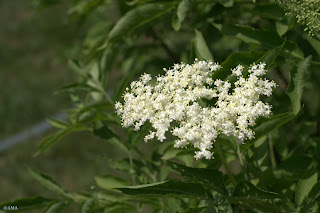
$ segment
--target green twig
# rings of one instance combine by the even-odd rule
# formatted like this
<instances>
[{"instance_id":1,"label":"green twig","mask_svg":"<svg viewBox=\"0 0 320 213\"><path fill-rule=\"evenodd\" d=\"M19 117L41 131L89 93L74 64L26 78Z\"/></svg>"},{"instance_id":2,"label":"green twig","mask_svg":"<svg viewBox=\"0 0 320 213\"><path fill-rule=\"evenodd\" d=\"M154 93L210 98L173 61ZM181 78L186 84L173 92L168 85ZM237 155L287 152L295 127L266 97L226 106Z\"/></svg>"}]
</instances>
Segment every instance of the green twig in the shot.
<instances>
[{"instance_id":1,"label":"green twig","mask_svg":"<svg viewBox=\"0 0 320 213\"><path fill-rule=\"evenodd\" d=\"M245 179L247 179L247 170L245 162L244 156L241 152L240 146L237 142L237 154L241 167L242 171L244 175Z\"/></svg>"},{"instance_id":2,"label":"green twig","mask_svg":"<svg viewBox=\"0 0 320 213\"><path fill-rule=\"evenodd\" d=\"M133 165L132 153L130 152L129 153L130 170L130 173L132 181L132 184L135 185L136 185L135 180L134 174Z\"/></svg>"},{"instance_id":3,"label":"green twig","mask_svg":"<svg viewBox=\"0 0 320 213\"><path fill-rule=\"evenodd\" d=\"M268 140L269 150L271 162L272 168L275 169L276 167L276 163L275 156L274 152L272 139L269 133L268 136Z\"/></svg>"},{"instance_id":4,"label":"green twig","mask_svg":"<svg viewBox=\"0 0 320 213\"><path fill-rule=\"evenodd\" d=\"M232 186L236 186L236 182L233 176L226 160L224 156L218 140L215 143L216 148L219 156L226 170L228 176L231 181L231 183L234 185Z\"/></svg>"}]
</instances>

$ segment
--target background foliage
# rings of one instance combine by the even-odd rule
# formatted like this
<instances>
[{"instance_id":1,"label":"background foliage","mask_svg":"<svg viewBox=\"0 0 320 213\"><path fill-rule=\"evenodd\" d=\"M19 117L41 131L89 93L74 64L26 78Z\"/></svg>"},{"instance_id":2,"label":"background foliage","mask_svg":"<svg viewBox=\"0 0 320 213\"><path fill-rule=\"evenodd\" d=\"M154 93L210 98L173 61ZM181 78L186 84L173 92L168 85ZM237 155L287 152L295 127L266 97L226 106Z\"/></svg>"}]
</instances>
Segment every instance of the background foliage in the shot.
<instances>
[{"instance_id":1,"label":"background foliage","mask_svg":"<svg viewBox=\"0 0 320 213\"><path fill-rule=\"evenodd\" d=\"M292 17L287 17L283 8L277 2L242 0L217 0L213 1L197 0L158 1L146 0L119 1L103 0L76 0L71 2L38 0L34 2L36 7L43 10L56 4L68 4L68 19L80 41L75 42L74 54L70 54L69 67L79 76L77 81L60 88L59 93L68 95L74 104L68 111L69 117L68 121L49 120L58 129L55 133L45 138L40 144L35 156L39 156L63 137L71 133L80 134L87 131L111 144L117 154L104 156L105 164L108 168L107 173L93 177L98 188L73 193L61 186L48 176L31 167L27 169L31 176L43 186L56 194L56 198L37 196L4 203L3 205L17 205L20 210L42 208L47 212L71 211L68 206L77 206L83 212L319 212L320 186L318 180L320 143L319 106L319 65L320 43L318 33L313 37L308 36ZM120 119L114 114L114 103L121 100L121 96L131 81L136 79L144 72L150 73L154 76L163 73L162 68L169 67L178 62L192 63L195 57L201 60L211 60L220 62L223 68L212 77L216 79L230 79L231 69L240 64L248 66L254 62L266 61L269 70L268 77L279 85L273 96L267 99L273 106L273 117L260 119L253 129L256 133L255 139L239 147L231 137L219 137L213 150L216 154L222 150L225 156L215 155L215 160L204 160L194 161L194 149L173 149L173 137L162 143L152 141L145 144L142 139L151 127L147 124L139 132L121 128Z\"/></svg>"}]
</instances>

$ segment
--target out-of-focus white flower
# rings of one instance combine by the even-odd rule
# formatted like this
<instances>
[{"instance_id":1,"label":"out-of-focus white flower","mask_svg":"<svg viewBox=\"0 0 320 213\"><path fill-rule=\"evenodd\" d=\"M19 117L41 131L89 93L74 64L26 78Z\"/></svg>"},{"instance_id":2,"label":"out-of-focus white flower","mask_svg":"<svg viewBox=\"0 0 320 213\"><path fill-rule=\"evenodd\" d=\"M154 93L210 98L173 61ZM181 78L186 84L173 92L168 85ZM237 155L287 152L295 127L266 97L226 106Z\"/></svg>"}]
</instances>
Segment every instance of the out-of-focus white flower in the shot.
<instances>
[{"instance_id":1,"label":"out-of-focus white flower","mask_svg":"<svg viewBox=\"0 0 320 213\"><path fill-rule=\"evenodd\" d=\"M245 139L250 139L254 138L254 133L249 127L255 125L255 120L261 116L269 116L271 113L271 106L259 100L260 95L270 96L276 84L272 81L260 78L266 74L265 63L253 64L249 69L247 78L243 77L242 74L244 68L241 64L232 70L232 74L238 78L233 87L230 82L218 79L213 81L212 75L221 68L219 64L208 61L199 61L196 59L192 65L182 63L176 64L169 70L165 69L166 75L157 77L156 85L153 86L148 84L152 79L149 74L143 74L138 81L134 81L130 84L131 92L127 87L127 92L123 95L124 99L124 104L117 102L115 106L116 112L122 119L122 125L125 127L134 126L134 130L138 131L143 124L147 121L151 123L154 130L145 136L145 141L156 138L161 142L166 139L165 133L169 131L178 138L175 142L174 148L184 148L191 145L200 150L195 152L195 159L205 158L210 160L214 154L210 151L215 140L220 133L229 136L234 136L239 143L243 143ZM202 99L212 99L216 100L215 105L209 107L200 101ZM173 120L178 125L171 127Z\"/></svg>"},{"instance_id":2,"label":"out-of-focus white flower","mask_svg":"<svg viewBox=\"0 0 320 213\"><path fill-rule=\"evenodd\" d=\"M313 36L318 33L320 32L320 1L318 0L277 0L277 1L280 5L284 6L286 13L287 16L291 17L295 17L298 23L304 25L305 27L304 31L308 31L309 36Z\"/></svg>"}]
</instances>

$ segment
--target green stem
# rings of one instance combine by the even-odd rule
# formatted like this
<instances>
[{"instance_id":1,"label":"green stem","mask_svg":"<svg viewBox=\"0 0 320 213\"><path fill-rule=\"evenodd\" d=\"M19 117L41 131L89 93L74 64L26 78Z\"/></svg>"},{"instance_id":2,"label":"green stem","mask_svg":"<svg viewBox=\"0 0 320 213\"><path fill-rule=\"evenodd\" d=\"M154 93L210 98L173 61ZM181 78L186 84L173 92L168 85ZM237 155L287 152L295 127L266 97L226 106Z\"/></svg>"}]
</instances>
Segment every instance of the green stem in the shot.
<instances>
[{"instance_id":1,"label":"green stem","mask_svg":"<svg viewBox=\"0 0 320 213\"><path fill-rule=\"evenodd\" d=\"M244 157L241 152L240 147L239 143L238 145L237 143L237 154L241 167L242 171L244 175L245 179L247 179L247 169L245 163Z\"/></svg>"},{"instance_id":2,"label":"green stem","mask_svg":"<svg viewBox=\"0 0 320 213\"><path fill-rule=\"evenodd\" d=\"M215 143L216 148L219 156L226 170L228 176L231 181L231 183L234 185L232 186L236 186L236 182L233 176L226 160L224 156L218 140Z\"/></svg>"},{"instance_id":3,"label":"green stem","mask_svg":"<svg viewBox=\"0 0 320 213\"><path fill-rule=\"evenodd\" d=\"M276 167L276 163L275 156L274 152L272 139L270 135L268 133L268 141L270 156L271 164L273 169L277 168Z\"/></svg>"},{"instance_id":4,"label":"green stem","mask_svg":"<svg viewBox=\"0 0 320 213\"><path fill-rule=\"evenodd\" d=\"M133 185L136 185L135 180L134 174L133 165L132 153L130 151L129 153L129 157L130 169L130 173Z\"/></svg>"},{"instance_id":5,"label":"green stem","mask_svg":"<svg viewBox=\"0 0 320 213\"><path fill-rule=\"evenodd\" d=\"M139 149L136 146L134 150L136 151L136 152L141 158L143 162L146 166L148 170L143 173L150 178L153 182L156 182L157 181L156 172L152 173L150 172L153 171L152 167L149 165L153 164L153 162L147 159Z\"/></svg>"}]
</instances>

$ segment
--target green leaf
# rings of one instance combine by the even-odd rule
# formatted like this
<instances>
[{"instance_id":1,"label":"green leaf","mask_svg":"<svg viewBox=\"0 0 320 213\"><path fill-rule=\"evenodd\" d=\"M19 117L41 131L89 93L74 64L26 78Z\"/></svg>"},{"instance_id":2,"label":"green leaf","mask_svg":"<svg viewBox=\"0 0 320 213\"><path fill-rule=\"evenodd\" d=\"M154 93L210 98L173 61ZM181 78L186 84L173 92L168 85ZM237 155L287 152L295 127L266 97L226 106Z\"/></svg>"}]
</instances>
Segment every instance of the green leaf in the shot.
<instances>
[{"instance_id":1,"label":"green leaf","mask_svg":"<svg viewBox=\"0 0 320 213\"><path fill-rule=\"evenodd\" d=\"M184 150L179 149L169 148L164 154L161 158L163 160L167 160L171 159L175 157L181 152Z\"/></svg>"},{"instance_id":2,"label":"green leaf","mask_svg":"<svg viewBox=\"0 0 320 213\"><path fill-rule=\"evenodd\" d=\"M256 126L252 128L255 133L255 138L252 140L248 141L243 145L241 147L242 152L244 151L254 143L255 141L264 136L273 130L283 125L294 118L295 118L296 114L295 116L292 112L286 112L288 113L284 113L269 117L270 118L259 118L256 123L258 124Z\"/></svg>"},{"instance_id":3,"label":"green leaf","mask_svg":"<svg viewBox=\"0 0 320 213\"><path fill-rule=\"evenodd\" d=\"M95 135L103 139L107 140L111 138L116 136L116 134L100 121L96 121L93 125L94 130L93 131Z\"/></svg>"},{"instance_id":4,"label":"green leaf","mask_svg":"<svg viewBox=\"0 0 320 213\"><path fill-rule=\"evenodd\" d=\"M25 210L38 208L49 205L50 204L56 201L56 200L46 198L39 196L35 196L35 197L19 199L14 201L11 201L6 203L0 204L0 209L3 209L3 206L17 206L20 211Z\"/></svg>"},{"instance_id":5,"label":"green leaf","mask_svg":"<svg viewBox=\"0 0 320 213\"><path fill-rule=\"evenodd\" d=\"M105 140L109 143L113 145L119 149L127 153L129 153L129 151L127 147L120 141L117 135L104 124L100 121L96 121L94 124L94 134L99 137Z\"/></svg>"},{"instance_id":6,"label":"green leaf","mask_svg":"<svg viewBox=\"0 0 320 213\"><path fill-rule=\"evenodd\" d=\"M177 11L174 13L172 21L172 25L175 31L179 31L180 28L188 13L192 7L194 0L181 0L177 8Z\"/></svg>"},{"instance_id":7,"label":"green leaf","mask_svg":"<svg viewBox=\"0 0 320 213\"><path fill-rule=\"evenodd\" d=\"M261 17L270 19L275 20L279 20L283 19L284 15L285 15L284 10L282 7L277 4L263 4L261 5L257 5L252 9L248 12L250 12L254 14L258 15Z\"/></svg>"},{"instance_id":8,"label":"green leaf","mask_svg":"<svg viewBox=\"0 0 320 213\"><path fill-rule=\"evenodd\" d=\"M133 212L137 212L137 209L133 206L130 204L125 203L121 202L115 202L108 204L103 207L104 211L102 212L111 213L116 213Z\"/></svg>"},{"instance_id":9,"label":"green leaf","mask_svg":"<svg viewBox=\"0 0 320 213\"><path fill-rule=\"evenodd\" d=\"M85 129L86 129L86 127L80 124L78 125L70 126L66 128L60 130L56 133L47 137L40 142L37 152L34 155L34 157L39 155L50 147L55 143L62 139L63 137L72 132L77 131L81 131Z\"/></svg>"},{"instance_id":10,"label":"green leaf","mask_svg":"<svg viewBox=\"0 0 320 213\"><path fill-rule=\"evenodd\" d=\"M232 7L234 4L234 0L218 0L220 4L224 6L225 7Z\"/></svg>"},{"instance_id":11,"label":"green leaf","mask_svg":"<svg viewBox=\"0 0 320 213\"><path fill-rule=\"evenodd\" d=\"M88 1L77 1L77 3L73 3L75 4L68 10L69 15L76 14L81 17L86 16L93 10L99 6L99 5L103 3L103 1L101 0L92 0Z\"/></svg>"},{"instance_id":12,"label":"green leaf","mask_svg":"<svg viewBox=\"0 0 320 213\"><path fill-rule=\"evenodd\" d=\"M292 67L294 68L290 71L290 81L288 86L286 92L289 97L292 104L293 113L296 115L300 112L301 106L301 101L304 87L306 78L312 57L310 56L309 56L303 60L299 61L296 66Z\"/></svg>"},{"instance_id":13,"label":"green leaf","mask_svg":"<svg viewBox=\"0 0 320 213\"><path fill-rule=\"evenodd\" d=\"M266 211L276 211L279 207L280 205L289 201L288 199L279 194L274 193L272 192L268 192L255 187L254 185L247 181L240 181L242 182L238 183L236 187L232 197L229 198L229 201L234 204L246 207L247 208L257 208Z\"/></svg>"},{"instance_id":14,"label":"green leaf","mask_svg":"<svg viewBox=\"0 0 320 213\"><path fill-rule=\"evenodd\" d=\"M195 29L195 38L193 40L193 44L195 51L197 57L201 60L214 60L213 57L201 32Z\"/></svg>"},{"instance_id":15,"label":"green leaf","mask_svg":"<svg viewBox=\"0 0 320 213\"><path fill-rule=\"evenodd\" d=\"M84 202L83 203L80 208L80 213L91 213L93 208L96 206L95 201L94 199L89 199Z\"/></svg>"},{"instance_id":16,"label":"green leaf","mask_svg":"<svg viewBox=\"0 0 320 213\"><path fill-rule=\"evenodd\" d=\"M313 187L309 194L309 197L314 199L318 199L320 196L320 181L318 181Z\"/></svg>"},{"instance_id":17,"label":"green leaf","mask_svg":"<svg viewBox=\"0 0 320 213\"><path fill-rule=\"evenodd\" d=\"M298 207L298 212L305 213L319 213L319 206L316 200L312 199L307 197L303 202L302 206Z\"/></svg>"},{"instance_id":18,"label":"green leaf","mask_svg":"<svg viewBox=\"0 0 320 213\"><path fill-rule=\"evenodd\" d=\"M285 40L282 45L279 46L269 50L258 60L257 59L256 63L263 62L267 63L266 64L266 69L270 68L273 64L278 55L280 54L284 46L285 46L286 40Z\"/></svg>"},{"instance_id":19,"label":"green leaf","mask_svg":"<svg viewBox=\"0 0 320 213\"><path fill-rule=\"evenodd\" d=\"M258 173L262 173L261 172L266 170L270 166L270 162L269 158L267 158L269 151L268 142L266 139L268 138L265 136L257 140L255 140L255 143L250 147L250 151L248 153L249 159L248 157L249 162L252 162L255 166L255 167L258 171Z\"/></svg>"},{"instance_id":20,"label":"green leaf","mask_svg":"<svg viewBox=\"0 0 320 213\"><path fill-rule=\"evenodd\" d=\"M153 3L145 4L141 6L131 10L122 17L116 24L111 31L108 36L107 41L104 46L109 45L107 44L126 35L132 32L139 27L163 15L173 9L174 9L174 4L170 2L163 2L161 3Z\"/></svg>"},{"instance_id":21,"label":"green leaf","mask_svg":"<svg viewBox=\"0 0 320 213\"><path fill-rule=\"evenodd\" d=\"M295 180L300 179L298 178L303 178L304 173L312 168L312 158L305 156L297 155L293 155L293 156L285 160L278 166L277 170L282 170L286 172L287 179L290 175Z\"/></svg>"},{"instance_id":22,"label":"green leaf","mask_svg":"<svg viewBox=\"0 0 320 213\"><path fill-rule=\"evenodd\" d=\"M57 213L62 211L69 203L70 202L56 202L52 204L46 209L45 213Z\"/></svg>"},{"instance_id":23,"label":"green leaf","mask_svg":"<svg viewBox=\"0 0 320 213\"><path fill-rule=\"evenodd\" d=\"M86 75L86 73L82 67L81 63L77 60L73 59L69 59L71 60L68 60L68 64L70 68L81 76L85 77Z\"/></svg>"},{"instance_id":24,"label":"green leaf","mask_svg":"<svg viewBox=\"0 0 320 213\"><path fill-rule=\"evenodd\" d=\"M221 171L211 169L199 168L194 168L183 166L183 165L171 162L168 161L167 164L173 169L177 171L184 177L188 177L200 182L205 183L214 190L221 194L228 197L228 193L225 187L223 179L223 175Z\"/></svg>"},{"instance_id":25,"label":"green leaf","mask_svg":"<svg viewBox=\"0 0 320 213\"><path fill-rule=\"evenodd\" d=\"M95 87L89 85L85 83L80 83L76 82L78 83L73 83L59 88L57 91L58 94L67 93L84 92L93 91L100 92L100 90Z\"/></svg>"},{"instance_id":26,"label":"green leaf","mask_svg":"<svg viewBox=\"0 0 320 213\"><path fill-rule=\"evenodd\" d=\"M253 129L253 130L255 133L255 139L258 139L264 136L268 133L272 131L272 130L281 126L291 120L296 116L291 113L292 112L286 112L288 113L284 113L272 116L268 118L261 118L257 120L257 124Z\"/></svg>"},{"instance_id":27,"label":"green leaf","mask_svg":"<svg viewBox=\"0 0 320 213\"><path fill-rule=\"evenodd\" d=\"M108 168L109 167L116 170L122 171L129 172L131 167L130 168L130 164L128 160L123 160L125 159L119 160L114 160L110 158L106 157L103 158L107 161Z\"/></svg>"},{"instance_id":28,"label":"green leaf","mask_svg":"<svg viewBox=\"0 0 320 213\"><path fill-rule=\"evenodd\" d=\"M279 21L277 21L275 25L276 26L276 30L280 37L281 37L288 31L289 27L288 25L283 23Z\"/></svg>"},{"instance_id":29,"label":"green leaf","mask_svg":"<svg viewBox=\"0 0 320 213\"><path fill-rule=\"evenodd\" d=\"M50 177L44 174L39 173L29 167L28 166L28 171L31 176L39 183L46 188L51 191L68 199L73 199L72 195L70 194L59 185Z\"/></svg>"},{"instance_id":30,"label":"green leaf","mask_svg":"<svg viewBox=\"0 0 320 213\"><path fill-rule=\"evenodd\" d=\"M269 31L257 30L251 27L247 26L236 25L226 24L218 24L212 23L214 27L215 27L223 33L223 34L233 36L245 42L250 44L254 44L263 45L267 47L272 47L281 45L284 41L273 31Z\"/></svg>"},{"instance_id":31,"label":"green leaf","mask_svg":"<svg viewBox=\"0 0 320 213\"><path fill-rule=\"evenodd\" d=\"M173 180L167 180L167 181L150 184L141 185L125 187L126 188L116 188L125 194L132 195L142 195L157 196L155 197L162 196L169 196L177 197L175 196L190 197L194 197L208 200L213 199L211 193L202 186L202 184L196 183L192 183L184 182Z\"/></svg>"},{"instance_id":32,"label":"green leaf","mask_svg":"<svg viewBox=\"0 0 320 213\"><path fill-rule=\"evenodd\" d=\"M116 90L115 93L114 99L119 102L126 89L129 85L133 78L135 76L139 69L135 66L137 66L137 63L136 62L140 59L136 56L140 54L134 52L133 56L132 56L124 61L123 60L122 69L125 73L127 73L122 79L119 84L119 85Z\"/></svg>"},{"instance_id":33,"label":"green leaf","mask_svg":"<svg viewBox=\"0 0 320 213\"><path fill-rule=\"evenodd\" d=\"M62 129L66 128L70 125L66 122L55 119L51 118L47 118L47 121L54 127Z\"/></svg>"},{"instance_id":34,"label":"green leaf","mask_svg":"<svg viewBox=\"0 0 320 213\"><path fill-rule=\"evenodd\" d=\"M95 180L97 185L102 188L105 189L111 189L126 186L128 185L128 182L123 179L120 178L112 175L104 175L102 176L95 176Z\"/></svg>"},{"instance_id":35,"label":"green leaf","mask_svg":"<svg viewBox=\"0 0 320 213\"><path fill-rule=\"evenodd\" d=\"M304 38L308 40L308 41L314 49L318 54L319 56L320 54L320 41L316 39L312 38L309 36L304 36Z\"/></svg>"},{"instance_id":36,"label":"green leaf","mask_svg":"<svg viewBox=\"0 0 320 213\"><path fill-rule=\"evenodd\" d=\"M304 200L308 195L317 181L318 177L317 172L313 170L307 172L302 179L300 179L296 187L295 200L296 205L298 206L302 205L302 204Z\"/></svg>"},{"instance_id":37,"label":"green leaf","mask_svg":"<svg viewBox=\"0 0 320 213\"><path fill-rule=\"evenodd\" d=\"M205 207L197 207L193 208L191 207L187 209L182 213L204 213L207 208Z\"/></svg>"},{"instance_id":38,"label":"green leaf","mask_svg":"<svg viewBox=\"0 0 320 213\"><path fill-rule=\"evenodd\" d=\"M163 200L165 203L166 210L165 208L164 211L175 212L181 212L185 209L188 208L188 203L184 202L184 200L183 199L175 198L163 198Z\"/></svg>"},{"instance_id":39,"label":"green leaf","mask_svg":"<svg viewBox=\"0 0 320 213\"><path fill-rule=\"evenodd\" d=\"M108 102L103 101L99 102L99 101L97 102L93 102L86 105L81 108L77 113L81 114L82 113L87 112L85 111L98 110L104 111L109 110L111 109L114 110L114 105Z\"/></svg>"},{"instance_id":40,"label":"green leaf","mask_svg":"<svg viewBox=\"0 0 320 213\"><path fill-rule=\"evenodd\" d=\"M251 0L255 3L256 3L256 0Z\"/></svg>"},{"instance_id":41,"label":"green leaf","mask_svg":"<svg viewBox=\"0 0 320 213\"><path fill-rule=\"evenodd\" d=\"M260 45L266 48L273 48L281 45L284 41L275 31L265 30L258 30L248 26L235 25L227 24L217 24L213 23L211 24L223 33L223 34L236 37L246 43L251 44ZM303 53L296 43L291 41L287 41L284 48L287 52L293 56L298 58L302 58L304 57Z\"/></svg>"},{"instance_id":42,"label":"green leaf","mask_svg":"<svg viewBox=\"0 0 320 213\"><path fill-rule=\"evenodd\" d=\"M228 77L228 76L232 74L231 69L232 69L236 67L240 64L247 67L248 69L249 65L258 60L262 57L264 56L264 52L250 51L252 52L237 52L230 54L226 60L221 64L221 69L214 72L213 79L224 79Z\"/></svg>"},{"instance_id":43,"label":"green leaf","mask_svg":"<svg viewBox=\"0 0 320 213\"><path fill-rule=\"evenodd\" d=\"M100 102L100 101L97 102L93 102L84 106L81 106L81 108L76 110L76 112L72 115L76 121L84 123L91 123L93 122L99 117L99 120L104 120L108 120L108 122L120 124L119 123L116 119L111 119L114 115L114 113L109 111L114 109L114 105L104 101ZM103 117L103 119L100 117L99 116Z\"/></svg>"}]
</instances>

